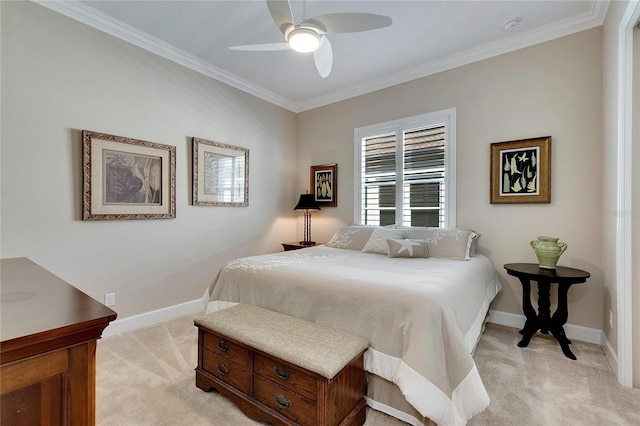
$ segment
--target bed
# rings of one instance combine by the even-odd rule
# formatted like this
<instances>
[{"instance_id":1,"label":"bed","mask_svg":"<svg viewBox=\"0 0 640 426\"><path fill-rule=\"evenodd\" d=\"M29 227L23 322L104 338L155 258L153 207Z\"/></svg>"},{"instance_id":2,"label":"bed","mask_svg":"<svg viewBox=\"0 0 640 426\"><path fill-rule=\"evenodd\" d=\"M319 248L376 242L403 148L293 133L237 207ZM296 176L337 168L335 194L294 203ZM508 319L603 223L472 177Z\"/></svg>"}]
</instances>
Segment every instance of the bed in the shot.
<instances>
[{"instance_id":1,"label":"bed","mask_svg":"<svg viewBox=\"0 0 640 426\"><path fill-rule=\"evenodd\" d=\"M365 354L365 369L368 375L367 404L372 407L413 425L429 424L431 420L439 425L461 425L488 406L489 398L472 357L473 352L482 332L489 305L500 290L500 284L493 265L488 258L474 252L478 234L467 230L432 228L412 228L352 227L340 229L327 245L233 260L222 269L202 297L208 313L240 303L250 304L340 329L367 339L371 345Z\"/></svg>"}]
</instances>

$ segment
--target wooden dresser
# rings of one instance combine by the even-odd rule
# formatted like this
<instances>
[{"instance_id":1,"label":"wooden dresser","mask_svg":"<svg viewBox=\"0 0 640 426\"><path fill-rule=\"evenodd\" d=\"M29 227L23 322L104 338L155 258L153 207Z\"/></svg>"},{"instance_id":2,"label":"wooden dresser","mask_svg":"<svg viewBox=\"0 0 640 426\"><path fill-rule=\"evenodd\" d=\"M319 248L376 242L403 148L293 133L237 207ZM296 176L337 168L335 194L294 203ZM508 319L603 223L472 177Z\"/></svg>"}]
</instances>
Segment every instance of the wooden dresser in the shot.
<instances>
[{"instance_id":1,"label":"wooden dresser","mask_svg":"<svg viewBox=\"0 0 640 426\"><path fill-rule=\"evenodd\" d=\"M107 325L118 315L113 311L26 258L1 259L0 268L0 340L0 425L74 425L83 426L95 424L95 358L96 342Z\"/></svg>"}]
</instances>

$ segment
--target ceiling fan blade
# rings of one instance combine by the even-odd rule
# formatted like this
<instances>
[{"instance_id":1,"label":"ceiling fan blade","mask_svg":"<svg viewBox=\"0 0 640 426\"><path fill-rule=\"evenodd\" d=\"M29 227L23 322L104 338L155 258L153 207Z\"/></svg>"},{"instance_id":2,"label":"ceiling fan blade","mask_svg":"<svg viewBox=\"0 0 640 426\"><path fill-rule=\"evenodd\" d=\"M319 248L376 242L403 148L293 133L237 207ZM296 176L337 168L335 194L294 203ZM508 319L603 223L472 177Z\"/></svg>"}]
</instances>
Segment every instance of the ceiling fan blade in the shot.
<instances>
[{"instance_id":1,"label":"ceiling fan blade","mask_svg":"<svg viewBox=\"0 0 640 426\"><path fill-rule=\"evenodd\" d=\"M270 13L276 25L280 31L284 34L290 27L294 25L293 15L288 0L266 0Z\"/></svg>"},{"instance_id":2,"label":"ceiling fan blade","mask_svg":"<svg viewBox=\"0 0 640 426\"><path fill-rule=\"evenodd\" d=\"M328 77L331 73L333 58L332 46L326 36L323 36L322 44L320 46L314 53L314 59L316 67L321 77L324 78Z\"/></svg>"},{"instance_id":3,"label":"ceiling fan blade","mask_svg":"<svg viewBox=\"0 0 640 426\"><path fill-rule=\"evenodd\" d=\"M272 43L258 44L248 45L232 46L228 48L232 50L247 51L270 51L289 50L290 48L287 43L283 42L277 43Z\"/></svg>"},{"instance_id":4,"label":"ceiling fan blade","mask_svg":"<svg viewBox=\"0 0 640 426\"><path fill-rule=\"evenodd\" d=\"M305 22L318 27L327 33L345 33L367 31L386 27L392 25L392 19L387 16L365 13L336 13L316 16L305 21Z\"/></svg>"}]
</instances>

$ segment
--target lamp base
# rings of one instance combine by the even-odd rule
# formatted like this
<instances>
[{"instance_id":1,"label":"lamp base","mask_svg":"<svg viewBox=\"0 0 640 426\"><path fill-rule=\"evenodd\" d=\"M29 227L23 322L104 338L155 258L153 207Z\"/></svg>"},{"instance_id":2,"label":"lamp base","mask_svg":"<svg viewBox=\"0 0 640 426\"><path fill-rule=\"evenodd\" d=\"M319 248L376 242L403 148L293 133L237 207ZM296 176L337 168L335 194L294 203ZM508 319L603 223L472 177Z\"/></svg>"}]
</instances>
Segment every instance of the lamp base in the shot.
<instances>
[{"instance_id":1,"label":"lamp base","mask_svg":"<svg viewBox=\"0 0 640 426\"><path fill-rule=\"evenodd\" d=\"M316 245L316 242L312 241L300 241L299 244L306 246L312 246Z\"/></svg>"}]
</instances>

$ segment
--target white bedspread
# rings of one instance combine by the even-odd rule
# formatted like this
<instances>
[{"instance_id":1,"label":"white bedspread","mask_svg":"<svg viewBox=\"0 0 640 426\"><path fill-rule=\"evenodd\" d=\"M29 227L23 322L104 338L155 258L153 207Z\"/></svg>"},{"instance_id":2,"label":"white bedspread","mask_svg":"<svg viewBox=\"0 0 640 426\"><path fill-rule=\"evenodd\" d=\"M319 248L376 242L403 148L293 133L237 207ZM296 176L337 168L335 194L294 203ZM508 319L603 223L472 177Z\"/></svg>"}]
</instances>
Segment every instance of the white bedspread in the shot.
<instances>
[{"instance_id":1,"label":"white bedspread","mask_svg":"<svg viewBox=\"0 0 640 426\"><path fill-rule=\"evenodd\" d=\"M365 369L397 385L406 399L419 413L440 425L461 425L488 406L489 399L471 355L478 338L490 303L501 288L494 267L486 257L478 255L467 261L430 258L426 259L391 258L381 255L318 246L313 248L233 260L222 269L203 297L209 312L237 303L251 304L347 331L367 339L371 346L365 355Z\"/></svg>"}]
</instances>

